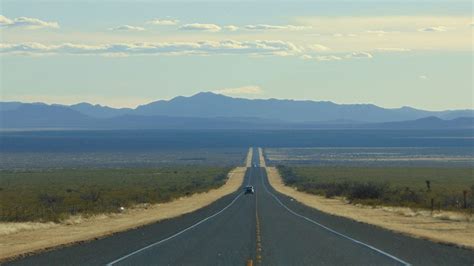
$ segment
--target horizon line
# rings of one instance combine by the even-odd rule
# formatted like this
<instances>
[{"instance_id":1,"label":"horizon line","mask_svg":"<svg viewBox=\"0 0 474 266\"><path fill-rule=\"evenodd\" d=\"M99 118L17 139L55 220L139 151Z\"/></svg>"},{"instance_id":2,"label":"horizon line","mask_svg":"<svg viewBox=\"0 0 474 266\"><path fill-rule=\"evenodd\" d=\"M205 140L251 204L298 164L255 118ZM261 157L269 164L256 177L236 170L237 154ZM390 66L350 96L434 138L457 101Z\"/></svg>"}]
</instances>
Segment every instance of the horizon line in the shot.
<instances>
[{"instance_id":1,"label":"horizon line","mask_svg":"<svg viewBox=\"0 0 474 266\"><path fill-rule=\"evenodd\" d=\"M409 108L417 110L433 112L452 111L474 111L474 105L470 108L463 108L457 109L453 108L432 110L434 109L424 109L416 107L405 105L397 107L386 107L372 103L339 103L334 101L328 100L304 99L276 98L272 97L268 98L248 98L241 96L229 95L212 91L202 91L189 95L178 95L171 98L168 98L153 100L148 101L150 102L138 104L133 107L122 106L101 104L102 103L94 103L86 101L82 101L70 103L61 103L45 100L47 101L40 101L42 100L34 101L8 100L0 99L0 103L10 103L33 104L42 104L52 106L56 105L59 106L66 106L68 107L81 104L88 104L93 106L97 106L115 109L130 109L134 110L141 106L149 105L156 102L163 101L168 102L180 97L191 98L196 96L200 94L211 94L213 95L236 99L251 100L268 100L287 101L302 102L325 103L331 103L337 105L369 105L374 106L385 109L394 110L406 108Z\"/></svg>"}]
</instances>

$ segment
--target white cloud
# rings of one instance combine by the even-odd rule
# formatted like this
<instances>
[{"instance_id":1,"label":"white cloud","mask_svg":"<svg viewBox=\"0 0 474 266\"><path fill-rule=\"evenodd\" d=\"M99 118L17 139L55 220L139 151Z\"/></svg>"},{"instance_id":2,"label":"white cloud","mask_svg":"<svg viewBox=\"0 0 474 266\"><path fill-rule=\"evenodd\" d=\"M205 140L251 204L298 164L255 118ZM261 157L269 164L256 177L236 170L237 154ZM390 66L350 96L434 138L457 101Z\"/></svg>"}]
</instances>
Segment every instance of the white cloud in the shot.
<instances>
[{"instance_id":1,"label":"white cloud","mask_svg":"<svg viewBox=\"0 0 474 266\"><path fill-rule=\"evenodd\" d=\"M301 55L300 58L304 60L309 60L313 58L311 55L305 54L303 55Z\"/></svg>"},{"instance_id":2,"label":"white cloud","mask_svg":"<svg viewBox=\"0 0 474 266\"><path fill-rule=\"evenodd\" d=\"M312 51L321 52L330 50L329 48L323 45L319 44L314 44L307 47Z\"/></svg>"},{"instance_id":3,"label":"white cloud","mask_svg":"<svg viewBox=\"0 0 474 266\"><path fill-rule=\"evenodd\" d=\"M448 30L448 28L444 26L433 26L431 27L427 27L418 29L418 31L423 32L444 32Z\"/></svg>"},{"instance_id":4,"label":"white cloud","mask_svg":"<svg viewBox=\"0 0 474 266\"><path fill-rule=\"evenodd\" d=\"M305 26L285 25L274 25L262 24L258 24L256 25L246 25L244 28L248 30L288 30L295 31L300 30L311 29L311 27Z\"/></svg>"},{"instance_id":5,"label":"white cloud","mask_svg":"<svg viewBox=\"0 0 474 266\"><path fill-rule=\"evenodd\" d=\"M114 27L109 29L109 30L116 31L142 31L146 30L142 27L127 25L121 25L123 26Z\"/></svg>"},{"instance_id":6,"label":"white cloud","mask_svg":"<svg viewBox=\"0 0 474 266\"><path fill-rule=\"evenodd\" d=\"M375 35L379 37L382 37L387 35L390 34L401 33L398 31L393 31L377 30L368 30L364 32L372 35Z\"/></svg>"},{"instance_id":7,"label":"white cloud","mask_svg":"<svg viewBox=\"0 0 474 266\"><path fill-rule=\"evenodd\" d=\"M231 95L240 95L245 94L258 95L263 94L263 90L261 87L254 85L247 85L249 86L245 86L233 88L225 88L217 90L214 91L214 93L224 94Z\"/></svg>"},{"instance_id":8,"label":"white cloud","mask_svg":"<svg viewBox=\"0 0 474 266\"><path fill-rule=\"evenodd\" d=\"M97 45L77 44L65 43L57 45L49 45L38 43L24 43L12 44L0 43L0 54L46 55L58 54L77 55L125 56L136 55L185 55L190 54L194 55L229 54L257 55L264 56L271 55L282 56L297 55L301 54L302 50L292 43L278 40L266 41L257 40L253 41L243 41L226 40L222 41L179 42L159 43L117 43Z\"/></svg>"},{"instance_id":9,"label":"white cloud","mask_svg":"<svg viewBox=\"0 0 474 266\"><path fill-rule=\"evenodd\" d=\"M474 22L471 15L465 16L461 15L457 16L443 16L437 15L427 16L423 15L401 16L389 16L381 15L379 16L324 16L302 17L296 17L295 19L296 23L317 27L320 33L341 33L358 32L387 33L401 33L413 31L413 29L427 28L442 25L441 27L454 28Z\"/></svg>"},{"instance_id":10,"label":"white cloud","mask_svg":"<svg viewBox=\"0 0 474 266\"><path fill-rule=\"evenodd\" d=\"M217 32L221 30L221 27L215 24L208 24L195 23L191 24L186 24L180 27L179 29L183 30L196 31L200 31Z\"/></svg>"},{"instance_id":11,"label":"white cloud","mask_svg":"<svg viewBox=\"0 0 474 266\"><path fill-rule=\"evenodd\" d=\"M179 20L175 19L160 19L156 18L149 21L147 21L147 24L157 25L164 26L177 25L179 22Z\"/></svg>"},{"instance_id":12,"label":"white cloud","mask_svg":"<svg viewBox=\"0 0 474 266\"><path fill-rule=\"evenodd\" d=\"M369 58L369 59L373 57L370 53L364 52L351 52L353 53L342 55L321 55L309 58L308 59L314 58L317 61L338 61L354 59Z\"/></svg>"},{"instance_id":13,"label":"white cloud","mask_svg":"<svg viewBox=\"0 0 474 266\"><path fill-rule=\"evenodd\" d=\"M338 56L332 55L328 55L326 56L317 56L316 59L318 61L339 61L343 59L343 58Z\"/></svg>"},{"instance_id":14,"label":"white cloud","mask_svg":"<svg viewBox=\"0 0 474 266\"><path fill-rule=\"evenodd\" d=\"M428 77L425 75L420 75L419 78L421 80L428 80Z\"/></svg>"},{"instance_id":15,"label":"white cloud","mask_svg":"<svg viewBox=\"0 0 474 266\"><path fill-rule=\"evenodd\" d=\"M406 52L411 51L410 49L406 48L387 47L385 48L378 48L374 49L377 51L384 52Z\"/></svg>"},{"instance_id":16,"label":"white cloud","mask_svg":"<svg viewBox=\"0 0 474 266\"><path fill-rule=\"evenodd\" d=\"M228 26L224 26L224 29L231 31L235 31L239 29L240 28L234 25L226 25Z\"/></svg>"},{"instance_id":17,"label":"white cloud","mask_svg":"<svg viewBox=\"0 0 474 266\"><path fill-rule=\"evenodd\" d=\"M471 15L428 15L392 16L381 15L377 16L363 16L328 16L294 17L291 24L312 26L324 39L324 44L331 48L331 51L339 53L354 51L371 51L378 47L401 47L408 48L414 51L432 50L445 51L472 51L472 27L466 26L473 22ZM353 33L357 34L357 41L353 42L348 40L345 43L341 41L348 39L353 39L348 35ZM440 39L439 34L445 35L445 38Z\"/></svg>"},{"instance_id":18,"label":"white cloud","mask_svg":"<svg viewBox=\"0 0 474 266\"><path fill-rule=\"evenodd\" d=\"M10 19L2 15L0 15L0 26L5 26L13 24L14 22Z\"/></svg>"},{"instance_id":19,"label":"white cloud","mask_svg":"<svg viewBox=\"0 0 474 266\"><path fill-rule=\"evenodd\" d=\"M389 32L382 30L367 30L366 33L380 35L388 34Z\"/></svg>"},{"instance_id":20,"label":"white cloud","mask_svg":"<svg viewBox=\"0 0 474 266\"><path fill-rule=\"evenodd\" d=\"M349 33L345 34L339 33L334 33L330 35L333 35L331 36L336 38L349 37L355 37L359 36L357 34Z\"/></svg>"},{"instance_id":21,"label":"white cloud","mask_svg":"<svg viewBox=\"0 0 474 266\"><path fill-rule=\"evenodd\" d=\"M45 21L35 18L24 17L20 17L12 19L6 17L2 15L0 15L0 27L6 27L11 28L16 27L20 27L28 29L50 28L59 28L59 24L56 22L49 22Z\"/></svg>"},{"instance_id":22,"label":"white cloud","mask_svg":"<svg viewBox=\"0 0 474 266\"><path fill-rule=\"evenodd\" d=\"M351 53L347 55L346 54L346 58L348 58L353 59L351 58L358 59L367 58L371 58L373 57L370 53L366 52L353 52Z\"/></svg>"}]
</instances>

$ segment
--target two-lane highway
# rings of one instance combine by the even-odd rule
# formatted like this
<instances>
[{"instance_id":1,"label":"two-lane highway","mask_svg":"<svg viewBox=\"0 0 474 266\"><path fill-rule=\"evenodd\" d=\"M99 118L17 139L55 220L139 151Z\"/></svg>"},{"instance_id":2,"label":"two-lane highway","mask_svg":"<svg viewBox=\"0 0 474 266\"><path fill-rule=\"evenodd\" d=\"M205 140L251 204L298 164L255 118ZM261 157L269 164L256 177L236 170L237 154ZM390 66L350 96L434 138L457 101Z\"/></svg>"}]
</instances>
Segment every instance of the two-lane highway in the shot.
<instances>
[{"instance_id":1,"label":"two-lane highway","mask_svg":"<svg viewBox=\"0 0 474 266\"><path fill-rule=\"evenodd\" d=\"M250 194L245 195L241 189L236 195L233 195L232 201L220 210L209 216L167 238L163 239L109 262L108 265L245 265L247 261L253 261L256 256L256 216L252 215L255 211L255 196ZM246 177L244 182L247 185L255 184L254 171L247 171Z\"/></svg>"},{"instance_id":2,"label":"two-lane highway","mask_svg":"<svg viewBox=\"0 0 474 266\"><path fill-rule=\"evenodd\" d=\"M269 189L264 178L260 178L261 182L259 195L261 221L262 221L263 242L265 263L269 265L311 265L315 264L338 265L405 265L409 264L403 260L367 244L359 241L318 223L318 221L295 212L284 203L272 192ZM261 170L261 177L265 176L265 172Z\"/></svg>"},{"instance_id":3,"label":"two-lane highway","mask_svg":"<svg viewBox=\"0 0 474 266\"><path fill-rule=\"evenodd\" d=\"M243 265L249 264L258 265L402 265L406 264L423 265L474 265L474 252L401 235L369 225L322 213L299 203L286 196L277 193L268 183L265 168L259 167L258 153L255 149L251 164L257 166L248 168L244 182L254 186L256 193L252 195L244 195L242 189L196 212L153 224L95 241L51 251L12 262L13 265L50 265L54 264L69 265Z\"/></svg>"}]
</instances>

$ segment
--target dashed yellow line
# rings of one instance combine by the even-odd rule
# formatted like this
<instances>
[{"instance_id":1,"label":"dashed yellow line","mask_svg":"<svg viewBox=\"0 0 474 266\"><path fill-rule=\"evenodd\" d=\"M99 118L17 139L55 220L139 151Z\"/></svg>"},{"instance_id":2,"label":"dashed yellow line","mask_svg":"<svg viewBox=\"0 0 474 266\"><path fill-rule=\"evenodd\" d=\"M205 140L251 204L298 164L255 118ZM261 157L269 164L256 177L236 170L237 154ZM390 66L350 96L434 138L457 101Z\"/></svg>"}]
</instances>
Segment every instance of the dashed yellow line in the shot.
<instances>
[{"instance_id":1,"label":"dashed yellow line","mask_svg":"<svg viewBox=\"0 0 474 266\"><path fill-rule=\"evenodd\" d=\"M255 211L256 217L256 264L259 265L261 264L262 260L262 243L261 238L260 223L258 213L258 203L257 199L258 199L257 195L255 195L256 197L255 201L256 205Z\"/></svg>"}]
</instances>

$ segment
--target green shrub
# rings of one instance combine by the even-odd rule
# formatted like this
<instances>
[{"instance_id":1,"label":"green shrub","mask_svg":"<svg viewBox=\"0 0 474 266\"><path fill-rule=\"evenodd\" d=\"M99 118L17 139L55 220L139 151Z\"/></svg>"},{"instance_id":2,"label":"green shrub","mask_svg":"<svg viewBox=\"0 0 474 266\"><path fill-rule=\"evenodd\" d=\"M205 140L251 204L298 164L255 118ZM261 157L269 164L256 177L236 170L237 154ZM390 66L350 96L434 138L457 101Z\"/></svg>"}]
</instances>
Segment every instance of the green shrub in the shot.
<instances>
[{"instance_id":1,"label":"green shrub","mask_svg":"<svg viewBox=\"0 0 474 266\"><path fill-rule=\"evenodd\" d=\"M431 199L433 199L437 208L446 209L464 209L463 191L468 191L466 204L468 209L474 208L474 173L472 168L418 168L360 167L292 167L280 165L277 167L286 185L295 186L298 190L331 198L340 196L348 199L352 202L356 202L368 204L379 204L414 207L431 208Z\"/></svg>"},{"instance_id":2,"label":"green shrub","mask_svg":"<svg viewBox=\"0 0 474 266\"><path fill-rule=\"evenodd\" d=\"M384 184L380 183L370 182L366 182L368 183L353 183L348 194L348 198L351 200L358 199L363 199L361 200L368 199L382 199L385 194L389 191L389 185L385 183Z\"/></svg>"},{"instance_id":3,"label":"green shrub","mask_svg":"<svg viewBox=\"0 0 474 266\"><path fill-rule=\"evenodd\" d=\"M220 186L225 182L230 168L198 166L178 166L147 169L73 169L30 171L0 171L0 185L3 189L0 194L0 221L58 221L71 215L82 214L87 215L99 213L116 212L122 207L127 207L140 203L160 203L198 192L203 192Z\"/></svg>"}]
</instances>

